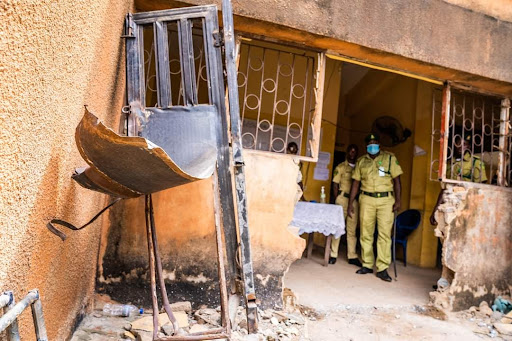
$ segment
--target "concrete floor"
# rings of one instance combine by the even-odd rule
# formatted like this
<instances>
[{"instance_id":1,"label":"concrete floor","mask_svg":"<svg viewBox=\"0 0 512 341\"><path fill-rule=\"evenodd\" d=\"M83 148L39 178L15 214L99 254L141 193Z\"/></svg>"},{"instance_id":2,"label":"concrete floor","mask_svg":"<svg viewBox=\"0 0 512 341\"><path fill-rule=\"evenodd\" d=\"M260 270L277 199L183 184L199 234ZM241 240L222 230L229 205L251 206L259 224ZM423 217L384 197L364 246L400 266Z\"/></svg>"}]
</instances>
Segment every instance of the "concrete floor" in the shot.
<instances>
[{"instance_id":1,"label":"concrete floor","mask_svg":"<svg viewBox=\"0 0 512 341\"><path fill-rule=\"evenodd\" d=\"M284 280L285 287L290 288L295 294L297 303L311 308L318 313L320 317L307 323L303 339L313 341L404 340L426 340L430 341L445 340L453 341L466 340L478 340L490 338L490 322L486 320L462 317L453 314L437 316L437 310L432 314L428 313L429 293L440 275L440 269L424 269L412 266L403 267L403 263L397 262L398 280L389 283L381 280L373 274L359 275L355 273L358 268L347 263L346 259L338 258L337 264L326 267L321 265L322 259L319 253L313 255L312 259L301 259L292 264ZM393 266L388 273L393 277ZM507 340L497 336L494 340ZM485 327L477 330L479 324Z\"/></svg>"},{"instance_id":2,"label":"concrete floor","mask_svg":"<svg viewBox=\"0 0 512 341\"><path fill-rule=\"evenodd\" d=\"M428 303L429 293L442 272L438 269L424 269L409 265L405 268L402 262L397 262L398 280L389 283L381 280L373 274L359 275L355 273L358 267L348 264L345 258L339 257L336 264L325 267L321 265L320 253L314 253L312 259L303 258L292 264L284 280L285 287L290 288L298 298L299 303L320 311L327 311L334 310L342 306L350 305L362 307L385 307L390 308L403 306L424 305ZM388 271L393 278L393 266ZM344 251L340 250L340 254Z\"/></svg>"}]
</instances>

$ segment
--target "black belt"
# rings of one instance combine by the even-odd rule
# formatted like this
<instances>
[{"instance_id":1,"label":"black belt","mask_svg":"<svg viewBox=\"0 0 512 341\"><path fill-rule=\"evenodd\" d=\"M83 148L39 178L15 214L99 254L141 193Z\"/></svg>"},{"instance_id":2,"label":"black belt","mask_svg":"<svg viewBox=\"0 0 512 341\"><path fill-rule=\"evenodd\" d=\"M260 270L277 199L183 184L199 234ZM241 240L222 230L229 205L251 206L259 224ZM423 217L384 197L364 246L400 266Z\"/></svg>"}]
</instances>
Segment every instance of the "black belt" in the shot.
<instances>
[{"instance_id":1,"label":"black belt","mask_svg":"<svg viewBox=\"0 0 512 341\"><path fill-rule=\"evenodd\" d=\"M390 192L371 192L361 191L363 194L368 196L378 198L383 197L387 197L392 193Z\"/></svg>"},{"instance_id":2,"label":"black belt","mask_svg":"<svg viewBox=\"0 0 512 341\"><path fill-rule=\"evenodd\" d=\"M350 197L349 193L345 192L343 192L343 196L346 198L350 198ZM355 198L357 201L359 197L359 193L358 193Z\"/></svg>"}]
</instances>

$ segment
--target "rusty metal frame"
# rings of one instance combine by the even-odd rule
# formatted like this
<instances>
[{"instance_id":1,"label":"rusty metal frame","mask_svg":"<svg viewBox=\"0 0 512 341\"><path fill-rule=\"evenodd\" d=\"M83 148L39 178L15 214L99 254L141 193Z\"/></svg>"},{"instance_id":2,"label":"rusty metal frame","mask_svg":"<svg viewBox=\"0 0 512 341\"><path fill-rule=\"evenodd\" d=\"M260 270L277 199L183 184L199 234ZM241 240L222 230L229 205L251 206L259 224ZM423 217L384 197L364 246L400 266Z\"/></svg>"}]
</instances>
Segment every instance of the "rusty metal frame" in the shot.
<instances>
[{"instance_id":1,"label":"rusty metal frame","mask_svg":"<svg viewBox=\"0 0 512 341\"><path fill-rule=\"evenodd\" d=\"M11 290L0 295L0 297L9 297L8 301L4 302L8 309L4 315L0 316L0 333L1 333L8 328L9 341L19 341L20 338L17 319L30 304L31 308L36 337L37 341L48 341L47 333L44 318L39 291L36 289L32 289L19 303L15 304L14 296ZM0 309L3 307L0 304Z\"/></svg>"},{"instance_id":2,"label":"rusty metal frame","mask_svg":"<svg viewBox=\"0 0 512 341\"><path fill-rule=\"evenodd\" d=\"M438 180L445 183L459 184L463 183L472 186L479 186L499 189L510 190L512 177L510 166L511 151L510 116L510 99L497 94L491 93L468 87L463 85L446 82L443 89L441 118L439 151ZM455 128L454 117L452 117L453 106L452 89L460 91L473 93L477 95L501 98L501 104L499 120L491 118L491 154L493 150L499 151L497 169L497 184L473 183L470 184L466 181L451 179L447 177L447 172L449 152L449 148L448 143L450 135L450 126L454 135ZM433 160L436 128L434 123L435 117L435 97L434 95L433 103L431 153L431 168L437 160ZM465 118L465 97L462 104L462 112L458 116L462 116L463 124L463 133L456 135L464 139L464 125L466 120L471 120L471 131L474 130L475 117ZM494 121L499 121L499 133L494 133L495 130ZM483 130L480 144L483 152L484 137L485 133ZM484 122L485 105L483 106L481 115L482 122ZM454 146L454 139L452 136L451 150L453 155ZM490 174L493 175L494 163L491 163ZM497 134L498 146L493 145ZM475 148L474 143L472 143L472 153ZM476 110L473 102L473 115ZM483 129L485 129L484 123L482 123Z\"/></svg>"},{"instance_id":3,"label":"rusty metal frame","mask_svg":"<svg viewBox=\"0 0 512 341\"><path fill-rule=\"evenodd\" d=\"M231 132L232 154L234 168L238 224L238 230L240 242L241 274L243 277L245 300L249 333L253 333L257 331L258 327L258 319L255 288L253 274L250 240L247 209L247 202L245 180L245 164L243 158L243 150L241 138L240 110L238 92L237 75L238 51L235 42L235 36L232 9L230 0L223 0L223 22L225 53L225 60L227 76L227 86Z\"/></svg>"},{"instance_id":4,"label":"rusty metal frame","mask_svg":"<svg viewBox=\"0 0 512 341\"><path fill-rule=\"evenodd\" d=\"M446 158L448 145L449 129L449 118L451 98L451 91L450 84L445 83L443 90L442 103L441 123L440 140L439 165L438 177L442 181L446 181Z\"/></svg>"},{"instance_id":5,"label":"rusty metal frame","mask_svg":"<svg viewBox=\"0 0 512 341\"><path fill-rule=\"evenodd\" d=\"M249 329L255 330L258 324L252 323L257 315L254 290L252 263L250 255L250 243L247 225L241 225L239 242L236 227L235 211L231 157L228 129L229 123L224 100L224 87L220 35L217 16L217 6L209 5L133 14L127 16L125 30L127 58L127 93L128 105L124 110L128 117L126 132L136 136L140 122L139 117L143 116L145 111L144 86L144 65L142 25L154 25L154 43L166 46L168 37L162 33L168 21L177 21L179 25L179 43L181 54L181 65L183 97L186 106L193 110L197 103L197 95L194 90L193 60L189 54L192 50L191 41L190 19L203 19L204 48L208 78L210 103L215 106L220 116L216 123L218 156L217 161L217 170L214 176L214 199L217 251L221 304L222 327L193 335L175 335L157 340L204 340L228 338L230 334L230 324L228 307L227 286L228 280L235 296L240 295L245 288L245 303L248 308ZM158 276L162 296L166 297L165 287L162 282L160 258L158 252L152 209L152 201L150 196L146 196L146 223L154 315L157 316L158 310L156 299L156 281ZM157 81L157 102L161 111L173 111L170 96L170 82L167 76L167 66L158 68L158 64L167 63L165 47L156 47L156 75L161 78ZM245 187L240 191L239 183L244 181L243 171L240 175L235 166L237 193L241 193L245 201ZM244 265L243 275L236 262L239 245ZM241 279L245 285L244 289L234 283ZM247 216L246 209L238 211L243 213L246 222ZM174 324L171 313L165 309L170 319ZM227 260L227 268L224 263L225 255ZM236 201L240 206L240 195ZM158 330L157 319L154 330ZM155 331L153 338L158 339ZM175 326L175 333L180 330ZM234 153L233 158L239 161Z\"/></svg>"},{"instance_id":6,"label":"rusty metal frame","mask_svg":"<svg viewBox=\"0 0 512 341\"><path fill-rule=\"evenodd\" d=\"M246 109L258 111L254 134L248 130L241 131L242 138L249 137L254 141L250 146L243 147L252 153L276 153L286 155L286 147L290 140L298 140L299 150L298 155L294 155L294 159L312 162L316 162L318 157L323 99L323 91L325 72L325 53L312 50L307 52L316 52L316 58L305 53L291 52L285 49L253 45L253 39L246 39L250 34L242 33L236 36L243 42L247 40L247 67L243 70L238 70L238 75L244 80L242 84L234 83L243 93L240 114L243 123ZM265 57L268 50L278 54L278 64L274 76L265 78ZM274 136L276 115L287 116L286 130L284 138ZM274 94L272 115L263 117L262 108L263 94ZM294 80L296 59L301 58L305 59L306 66L304 82ZM292 102L302 101L302 117L299 123L290 121ZM280 79L290 85L289 99L277 100L277 90L280 85ZM270 133L268 150L257 149L258 135L261 131ZM259 77L259 93L253 93L247 94L247 91L250 75L255 75ZM260 66L255 68L252 64L251 50L254 48L262 50L263 58L255 57ZM285 55L292 54L292 64L281 63L281 54ZM284 103L287 109L283 112L278 111L278 106ZM275 149L274 144L277 140L283 145L281 149ZM251 99L255 99L256 105L252 106L247 103ZM304 47L295 46L290 48L305 51ZM296 87L302 88L302 92L297 93ZM292 133L292 129L298 130L298 134ZM305 147L303 151L302 145L305 139ZM261 41L266 41L261 37L257 37ZM264 123L269 128L263 128ZM274 46L279 43L273 41Z\"/></svg>"}]
</instances>

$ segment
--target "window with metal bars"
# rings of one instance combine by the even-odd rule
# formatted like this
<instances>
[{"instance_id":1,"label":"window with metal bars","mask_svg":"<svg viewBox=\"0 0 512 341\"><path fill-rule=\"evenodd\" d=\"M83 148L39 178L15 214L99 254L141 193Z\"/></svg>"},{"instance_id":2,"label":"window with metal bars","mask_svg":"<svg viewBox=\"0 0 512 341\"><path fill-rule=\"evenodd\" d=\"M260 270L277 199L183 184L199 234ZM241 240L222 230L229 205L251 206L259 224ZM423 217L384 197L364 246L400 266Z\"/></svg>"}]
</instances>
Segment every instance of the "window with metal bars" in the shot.
<instances>
[{"instance_id":1,"label":"window with metal bars","mask_svg":"<svg viewBox=\"0 0 512 341\"><path fill-rule=\"evenodd\" d=\"M323 77L325 62L324 54L251 39L241 38L238 80L240 109L242 120L242 141L244 149L249 149L277 153L286 153L288 144L295 143L298 148L298 156L305 160L315 159L317 149L321 120L321 112Z\"/></svg>"},{"instance_id":2,"label":"window with metal bars","mask_svg":"<svg viewBox=\"0 0 512 341\"><path fill-rule=\"evenodd\" d=\"M433 94L432 111L432 127L430 175L431 180L440 180L444 182L468 182L510 187L512 178L510 153L512 149L510 130L510 99L502 97L471 91L458 86L448 84L442 89L436 89Z\"/></svg>"}]
</instances>

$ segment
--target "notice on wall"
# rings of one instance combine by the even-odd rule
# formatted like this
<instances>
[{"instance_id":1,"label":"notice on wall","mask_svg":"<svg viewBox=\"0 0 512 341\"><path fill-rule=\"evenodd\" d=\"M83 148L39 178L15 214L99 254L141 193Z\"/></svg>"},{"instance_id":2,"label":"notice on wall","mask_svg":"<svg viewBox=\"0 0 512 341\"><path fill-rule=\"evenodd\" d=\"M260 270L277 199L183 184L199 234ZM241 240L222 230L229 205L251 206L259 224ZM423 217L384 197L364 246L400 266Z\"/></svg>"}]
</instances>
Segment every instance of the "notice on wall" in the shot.
<instances>
[{"instance_id":1,"label":"notice on wall","mask_svg":"<svg viewBox=\"0 0 512 341\"><path fill-rule=\"evenodd\" d=\"M331 153L327 152L319 152L318 159L316 166L314 170L314 174L313 178L316 180L325 181L329 180L329 171L328 166L330 162L331 157Z\"/></svg>"}]
</instances>

